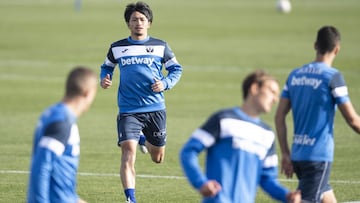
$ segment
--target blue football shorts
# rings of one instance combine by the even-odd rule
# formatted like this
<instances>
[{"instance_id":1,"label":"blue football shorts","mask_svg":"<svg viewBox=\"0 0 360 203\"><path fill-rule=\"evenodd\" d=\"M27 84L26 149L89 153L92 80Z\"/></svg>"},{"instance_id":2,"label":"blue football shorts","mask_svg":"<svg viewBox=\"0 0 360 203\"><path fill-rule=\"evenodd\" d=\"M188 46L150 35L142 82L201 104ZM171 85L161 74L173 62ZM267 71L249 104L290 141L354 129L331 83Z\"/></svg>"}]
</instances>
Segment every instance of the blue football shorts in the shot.
<instances>
[{"instance_id":1,"label":"blue football shorts","mask_svg":"<svg viewBox=\"0 0 360 203\"><path fill-rule=\"evenodd\" d=\"M166 145L166 110L160 110L160 111L141 113L120 113L117 117L118 147L122 141L129 140L135 140L139 141L141 130L144 135L149 143L155 146L161 147Z\"/></svg>"},{"instance_id":2,"label":"blue football shorts","mask_svg":"<svg viewBox=\"0 0 360 203\"><path fill-rule=\"evenodd\" d=\"M294 172L295 172L299 180L298 190L301 190L302 200L305 200L309 202L317 203L321 203L322 193L332 190L331 185L330 187L329 180L332 163L330 162L303 161L293 161Z\"/></svg>"}]
</instances>

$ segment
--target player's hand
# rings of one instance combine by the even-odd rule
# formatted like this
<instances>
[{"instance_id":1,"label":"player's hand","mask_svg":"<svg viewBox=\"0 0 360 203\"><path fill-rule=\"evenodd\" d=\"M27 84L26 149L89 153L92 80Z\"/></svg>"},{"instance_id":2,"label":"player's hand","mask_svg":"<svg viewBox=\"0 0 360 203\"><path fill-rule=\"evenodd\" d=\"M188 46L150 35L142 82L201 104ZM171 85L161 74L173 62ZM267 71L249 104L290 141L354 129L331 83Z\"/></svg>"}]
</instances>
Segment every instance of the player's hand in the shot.
<instances>
[{"instance_id":1,"label":"player's hand","mask_svg":"<svg viewBox=\"0 0 360 203\"><path fill-rule=\"evenodd\" d=\"M214 180L210 180L204 184L200 189L199 191L203 197L212 197L216 195L222 188L220 184L216 181Z\"/></svg>"},{"instance_id":2,"label":"player's hand","mask_svg":"<svg viewBox=\"0 0 360 203\"><path fill-rule=\"evenodd\" d=\"M297 191L289 192L286 196L287 202L290 203L301 203L301 191L299 190L295 190Z\"/></svg>"},{"instance_id":3,"label":"player's hand","mask_svg":"<svg viewBox=\"0 0 360 203\"><path fill-rule=\"evenodd\" d=\"M164 91L165 87L164 89L164 83L163 85L162 81L155 78L154 77L154 82L151 86L153 92L160 92Z\"/></svg>"},{"instance_id":4,"label":"player's hand","mask_svg":"<svg viewBox=\"0 0 360 203\"><path fill-rule=\"evenodd\" d=\"M104 89L108 89L112 84L112 82L109 74L107 74L106 77L101 80L101 87Z\"/></svg>"},{"instance_id":5,"label":"player's hand","mask_svg":"<svg viewBox=\"0 0 360 203\"><path fill-rule=\"evenodd\" d=\"M290 156L289 154L284 154L282 155L281 168L281 173L285 174L287 178L292 178L294 172L293 170L293 166L291 161Z\"/></svg>"},{"instance_id":6,"label":"player's hand","mask_svg":"<svg viewBox=\"0 0 360 203\"><path fill-rule=\"evenodd\" d=\"M78 203L87 203L87 202L79 198L77 202Z\"/></svg>"}]
</instances>

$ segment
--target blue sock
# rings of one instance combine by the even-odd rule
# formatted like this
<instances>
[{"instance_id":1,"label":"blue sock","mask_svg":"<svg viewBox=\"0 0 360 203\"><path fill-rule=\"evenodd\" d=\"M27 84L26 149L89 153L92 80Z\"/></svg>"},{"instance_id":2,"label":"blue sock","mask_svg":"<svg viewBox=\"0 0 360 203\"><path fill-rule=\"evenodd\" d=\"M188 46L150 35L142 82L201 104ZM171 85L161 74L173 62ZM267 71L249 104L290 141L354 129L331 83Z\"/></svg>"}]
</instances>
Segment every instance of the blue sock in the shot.
<instances>
[{"instance_id":1,"label":"blue sock","mask_svg":"<svg viewBox=\"0 0 360 203\"><path fill-rule=\"evenodd\" d=\"M131 200L131 203L136 203L135 193L135 189L129 188L127 189L124 190L124 191L126 198L126 200Z\"/></svg>"},{"instance_id":2,"label":"blue sock","mask_svg":"<svg viewBox=\"0 0 360 203\"><path fill-rule=\"evenodd\" d=\"M138 143L141 145L145 145L146 138L145 137L143 134L140 134L140 138Z\"/></svg>"}]
</instances>

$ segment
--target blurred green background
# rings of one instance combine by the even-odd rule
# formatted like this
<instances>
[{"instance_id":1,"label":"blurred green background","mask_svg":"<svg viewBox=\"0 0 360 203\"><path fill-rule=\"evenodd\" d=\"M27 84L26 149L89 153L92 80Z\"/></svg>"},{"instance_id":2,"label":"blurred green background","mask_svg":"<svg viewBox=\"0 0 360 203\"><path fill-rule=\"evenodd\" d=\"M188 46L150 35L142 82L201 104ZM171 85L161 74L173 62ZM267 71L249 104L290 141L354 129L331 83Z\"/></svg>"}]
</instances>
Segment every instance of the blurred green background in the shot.
<instances>
[{"instance_id":1,"label":"blurred green background","mask_svg":"<svg viewBox=\"0 0 360 203\"><path fill-rule=\"evenodd\" d=\"M222 1L208 0L197 1L193 0L147 0L154 13L153 25L149 31L151 36L167 40L184 69L182 79L174 89L166 93L168 117L168 137L167 152L164 164L156 165L151 162L148 155L138 154L136 165L137 175L137 198L139 202L153 203L172 202L170 203L199 202L200 198L183 177L178 160L178 152L193 130L203 123L210 114L219 109L241 104L240 84L245 75L258 68L262 68L275 75L282 85L291 69L313 60L315 55L313 45L317 30L324 25L335 25L342 34L342 48L333 65L342 71L349 87L350 96L356 108L360 113L360 72L358 68L360 64L360 0L311 0L291 1L293 9L289 14L278 13L275 8L276 0L226 0ZM123 16L125 5L133 1L107 0L100 1L92 0L81 1L81 7L76 7L75 1L67 0L1 0L0 5L0 179L0 202L25 202L33 132L38 117L43 109L61 99L66 75L70 69L79 64L89 66L99 73L99 67L103 62L110 44L129 35ZM108 90L99 89L96 99L90 111L78 120L81 137L81 159L78 180L78 191L81 197L89 202L125 202L118 174L120 159L120 152L116 145L117 139L115 121L117 112L116 97L118 80L114 80L114 87ZM360 200L360 147L360 137L349 128L338 112L335 123L335 135L336 149L331 181L339 202ZM296 179L288 180L280 173L281 182L292 189L296 189ZM274 202L260 190L256 202ZM274 111L262 118L273 127ZM292 124L289 116L290 131ZM115 79L119 74L117 69Z\"/></svg>"}]
</instances>

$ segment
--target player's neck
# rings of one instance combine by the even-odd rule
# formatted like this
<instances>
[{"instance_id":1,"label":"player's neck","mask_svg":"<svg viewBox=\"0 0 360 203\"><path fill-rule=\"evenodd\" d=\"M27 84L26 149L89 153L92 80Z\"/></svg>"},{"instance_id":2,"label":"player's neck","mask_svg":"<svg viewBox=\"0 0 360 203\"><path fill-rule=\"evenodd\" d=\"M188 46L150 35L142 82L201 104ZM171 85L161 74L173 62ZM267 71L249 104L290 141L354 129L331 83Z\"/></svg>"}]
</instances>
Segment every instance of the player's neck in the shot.
<instances>
[{"instance_id":1,"label":"player's neck","mask_svg":"<svg viewBox=\"0 0 360 203\"><path fill-rule=\"evenodd\" d=\"M315 61L318 62L322 62L328 65L328 66L332 66L333 61L335 57L336 56L330 53L326 53L328 54L317 54L316 57Z\"/></svg>"},{"instance_id":2,"label":"player's neck","mask_svg":"<svg viewBox=\"0 0 360 203\"><path fill-rule=\"evenodd\" d=\"M79 117L82 114L83 110L82 110L83 105L80 99L74 98L66 98L66 97L61 101L77 116L75 117Z\"/></svg>"},{"instance_id":3,"label":"player's neck","mask_svg":"<svg viewBox=\"0 0 360 203\"><path fill-rule=\"evenodd\" d=\"M140 41L143 40L144 40L149 36L145 35L132 35L130 36L132 40Z\"/></svg>"},{"instance_id":4,"label":"player's neck","mask_svg":"<svg viewBox=\"0 0 360 203\"><path fill-rule=\"evenodd\" d=\"M257 119L260 115L260 113L255 106L253 106L252 102L249 102L245 101L240 108L241 108L242 111L246 113L249 117Z\"/></svg>"}]
</instances>

